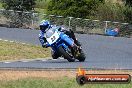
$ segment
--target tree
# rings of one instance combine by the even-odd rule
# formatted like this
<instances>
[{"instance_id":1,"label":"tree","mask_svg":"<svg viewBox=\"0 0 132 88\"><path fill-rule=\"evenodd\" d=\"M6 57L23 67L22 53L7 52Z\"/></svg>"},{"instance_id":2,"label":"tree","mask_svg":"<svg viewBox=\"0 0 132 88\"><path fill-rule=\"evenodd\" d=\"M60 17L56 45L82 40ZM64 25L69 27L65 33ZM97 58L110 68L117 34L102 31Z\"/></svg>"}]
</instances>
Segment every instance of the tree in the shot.
<instances>
[{"instance_id":1,"label":"tree","mask_svg":"<svg viewBox=\"0 0 132 88\"><path fill-rule=\"evenodd\" d=\"M90 15L93 15L94 11L100 2L104 1L102 0L51 0L49 3L47 13L50 14L61 15L65 16L69 16L78 17L85 18Z\"/></svg>"},{"instance_id":2,"label":"tree","mask_svg":"<svg viewBox=\"0 0 132 88\"><path fill-rule=\"evenodd\" d=\"M126 0L126 5L127 5L132 7L132 0Z\"/></svg>"},{"instance_id":3,"label":"tree","mask_svg":"<svg viewBox=\"0 0 132 88\"><path fill-rule=\"evenodd\" d=\"M2 0L3 4L3 7L8 10L10 9L13 10L25 11L29 11L33 9L35 4L35 0Z\"/></svg>"},{"instance_id":4,"label":"tree","mask_svg":"<svg viewBox=\"0 0 132 88\"><path fill-rule=\"evenodd\" d=\"M2 12L3 16L7 17L6 18L11 20L10 25L12 27L24 27L25 23L27 26L27 24L31 24L32 18L32 13L23 13L23 11L30 11L34 8L35 2L35 0L2 0L2 4L3 6L6 10ZM8 10L15 10L13 11L6 11ZM17 12L17 11L21 11L22 12Z\"/></svg>"}]
</instances>

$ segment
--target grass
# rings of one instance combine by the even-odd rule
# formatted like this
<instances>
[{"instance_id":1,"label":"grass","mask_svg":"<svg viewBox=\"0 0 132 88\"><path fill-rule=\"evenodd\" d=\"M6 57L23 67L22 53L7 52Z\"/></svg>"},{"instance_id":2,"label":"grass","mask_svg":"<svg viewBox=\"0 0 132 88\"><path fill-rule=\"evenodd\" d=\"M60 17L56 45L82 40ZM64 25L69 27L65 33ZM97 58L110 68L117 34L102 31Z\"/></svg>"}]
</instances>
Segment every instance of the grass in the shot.
<instances>
[{"instance_id":1,"label":"grass","mask_svg":"<svg viewBox=\"0 0 132 88\"><path fill-rule=\"evenodd\" d=\"M53 71L51 70L35 71L22 71L4 70L0 70L0 88L130 88L132 87L132 83L126 84L86 84L82 86L78 85L75 78L76 76L76 71L68 70ZM124 70L115 71L117 70L100 70L88 70L87 73L92 74L98 74L96 73L103 74L118 74L116 73L125 74L132 74L132 72L131 70L125 71L127 70L122 71Z\"/></svg>"},{"instance_id":2,"label":"grass","mask_svg":"<svg viewBox=\"0 0 132 88\"><path fill-rule=\"evenodd\" d=\"M12 43L8 42L0 41L0 61L3 60L13 60L28 59L43 58L51 56L50 55L50 53L49 49L45 48L43 48L40 46L29 45L25 45L18 43Z\"/></svg>"},{"instance_id":3,"label":"grass","mask_svg":"<svg viewBox=\"0 0 132 88\"><path fill-rule=\"evenodd\" d=\"M7 70L0 70L0 88L130 88L132 87L132 83L126 84L86 84L82 86L78 85L76 81L76 75L77 71L69 70L62 70L58 71L48 70L41 70L33 71L31 70L27 71ZM132 75L132 71L130 70L126 71L128 70L88 70L87 73L90 74L121 74L128 74Z\"/></svg>"},{"instance_id":4,"label":"grass","mask_svg":"<svg viewBox=\"0 0 132 88\"><path fill-rule=\"evenodd\" d=\"M86 84L82 86L78 85L75 79L76 78L70 78L66 77L54 79L42 78L32 78L28 77L30 78L21 79L10 81L1 81L0 84L0 88L130 88L132 87L132 83L128 84Z\"/></svg>"}]
</instances>

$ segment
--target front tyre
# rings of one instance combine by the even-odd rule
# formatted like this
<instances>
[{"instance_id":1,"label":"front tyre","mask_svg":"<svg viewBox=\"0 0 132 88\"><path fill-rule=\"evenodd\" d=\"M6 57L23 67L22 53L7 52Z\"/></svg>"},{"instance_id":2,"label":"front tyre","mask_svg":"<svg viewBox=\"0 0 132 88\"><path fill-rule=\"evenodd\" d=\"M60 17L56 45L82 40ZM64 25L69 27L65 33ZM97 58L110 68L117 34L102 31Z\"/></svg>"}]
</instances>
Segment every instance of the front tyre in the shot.
<instances>
[{"instance_id":1,"label":"front tyre","mask_svg":"<svg viewBox=\"0 0 132 88\"><path fill-rule=\"evenodd\" d=\"M80 54L77 58L80 62L84 62L86 57L83 51L81 50Z\"/></svg>"},{"instance_id":2,"label":"front tyre","mask_svg":"<svg viewBox=\"0 0 132 88\"><path fill-rule=\"evenodd\" d=\"M76 60L71 56L70 55L70 54L64 50L64 49L61 45L58 49L61 55L65 58L70 62L74 62Z\"/></svg>"},{"instance_id":3,"label":"front tyre","mask_svg":"<svg viewBox=\"0 0 132 88\"><path fill-rule=\"evenodd\" d=\"M58 59L59 56L52 50L51 51L51 55L53 59Z\"/></svg>"}]
</instances>

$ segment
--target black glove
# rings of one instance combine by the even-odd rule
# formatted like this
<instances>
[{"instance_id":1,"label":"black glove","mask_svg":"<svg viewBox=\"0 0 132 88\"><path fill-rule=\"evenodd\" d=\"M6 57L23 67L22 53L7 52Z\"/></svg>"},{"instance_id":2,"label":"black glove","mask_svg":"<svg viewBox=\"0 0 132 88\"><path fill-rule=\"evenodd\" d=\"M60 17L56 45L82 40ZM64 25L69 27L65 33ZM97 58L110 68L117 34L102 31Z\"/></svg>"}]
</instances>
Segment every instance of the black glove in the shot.
<instances>
[{"instance_id":1,"label":"black glove","mask_svg":"<svg viewBox=\"0 0 132 88\"><path fill-rule=\"evenodd\" d=\"M61 27L60 28L59 26L58 31L61 31Z\"/></svg>"},{"instance_id":2,"label":"black glove","mask_svg":"<svg viewBox=\"0 0 132 88\"><path fill-rule=\"evenodd\" d=\"M47 48L46 44L43 44L42 46L43 48Z\"/></svg>"}]
</instances>

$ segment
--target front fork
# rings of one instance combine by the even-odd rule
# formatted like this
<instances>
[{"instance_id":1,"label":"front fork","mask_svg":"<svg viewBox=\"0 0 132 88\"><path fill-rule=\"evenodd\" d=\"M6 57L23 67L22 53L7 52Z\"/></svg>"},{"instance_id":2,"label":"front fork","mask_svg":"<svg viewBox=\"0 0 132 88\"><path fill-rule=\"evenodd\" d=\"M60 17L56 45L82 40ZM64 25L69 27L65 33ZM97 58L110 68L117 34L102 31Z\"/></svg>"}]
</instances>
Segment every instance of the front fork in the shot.
<instances>
[{"instance_id":1,"label":"front fork","mask_svg":"<svg viewBox=\"0 0 132 88\"><path fill-rule=\"evenodd\" d=\"M80 56L81 52L82 51L81 46L74 45L72 48L72 53L75 58L78 58L76 57Z\"/></svg>"},{"instance_id":2,"label":"front fork","mask_svg":"<svg viewBox=\"0 0 132 88\"><path fill-rule=\"evenodd\" d=\"M70 38L65 34L62 36L61 35L61 39L64 41L70 46L72 55L76 58L79 54L80 56L80 49L81 51L80 46L78 46L73 42L75 41ZM69 47L64 47L67 48Z\"/></svg>"}]
</instances>

